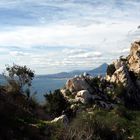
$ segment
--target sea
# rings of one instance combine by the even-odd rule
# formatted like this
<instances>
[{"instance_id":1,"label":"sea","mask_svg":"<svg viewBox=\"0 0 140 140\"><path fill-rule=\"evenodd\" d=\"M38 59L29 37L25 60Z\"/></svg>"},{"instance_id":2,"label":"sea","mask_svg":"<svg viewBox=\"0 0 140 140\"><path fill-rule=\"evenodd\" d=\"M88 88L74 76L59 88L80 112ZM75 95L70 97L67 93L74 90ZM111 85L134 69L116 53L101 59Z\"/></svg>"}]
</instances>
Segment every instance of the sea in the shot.
<instances>
[{"instance_id":1,"label":"sea","mask_svg":"<svg viewBox=\"0 0 140 140\"><path fill-rule=\"evenodd\" d=\"M67 80L67 78L60 78L62 79L56 78L49 78L45 77L41 76L43 77L35 77L33 81L32 82L31 92L33 96L37 102L42 103L46 102L45 101L44 95L54 91L57 89L59 89L63 88ZM2 78L0 78L0 85L4 85L5 84L5 80Z\"/></svg>"}]
</instances>

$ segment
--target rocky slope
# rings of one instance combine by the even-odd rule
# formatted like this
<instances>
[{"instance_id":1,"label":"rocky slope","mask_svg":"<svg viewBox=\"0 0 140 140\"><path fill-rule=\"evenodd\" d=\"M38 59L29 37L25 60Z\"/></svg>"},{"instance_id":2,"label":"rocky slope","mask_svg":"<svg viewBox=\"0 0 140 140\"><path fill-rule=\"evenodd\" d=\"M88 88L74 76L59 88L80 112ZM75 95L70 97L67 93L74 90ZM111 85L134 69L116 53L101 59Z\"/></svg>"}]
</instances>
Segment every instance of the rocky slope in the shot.
<instances>
[{"instance_id":1,"label":"rocky slope","mask_svg":"<svg viewBox=\"0 0 140 140\"><path fill-rule=\"evenodd\" d=\"M109 82L114 83L120 86L123 86L125 90L124 96L125 104L131 107L135 107L140 108L140 73L140 42L134 42L131 46L130 52L128 56L125 58L120 58L112 63L108 68L107 74L106 78ZM109 70L113 69L112 73L109 72Z\"/></svg>"},{"instance_id":2,"label":"rocky slope","mask_svg":"<svg viewBox=\"0 0 140 140\"><path fill-rule=\"evenodd\" d=\"M116 103L120 102L128 107L133 108L140 108L140 56L140 42L134 42L131 47L129 55L126 57L121 57L108 66L107 70L106 77L100 77L102 76L97 77L93 77L86 73L82 75L69 79L66 84L64 89L61 90L62 93L68 101L72 103L76 103L80 102L84 104L86 104L90 102L92 102L107 109L112 108L114 107Z\"/></svg>"},{"instance_id":3,"label":"rocky slope","mask_svg":"<svg viewBox=\"0 0 140 140\"><path fill-rule=\"evenodd\" d=\"M116 140L123 139L134 139L139 140L140 134L139 121L140 111L135 112L134 110L140 110L140 42L135 42L131 45L130 54L126 57L121 57L108 66L105 78L101 76L96 77L92 77L87 73L72 78L67 81L64 88L60 90L57 90L49 95L47 95L48 101L44 107L37 104L21 93L9 92L7 86L0 86L0 140L17 140L19 139L24 140L40 140L51 139L49 140L58 139L67 140L71 139L76 140L83 140L87 139L91 140L96 137L105 140L112 139ZM56 117L49 118L52 114ZM55 112L57 115L59 110L59 115L55 116ZM127 129L126 126L130 126ZM82 124L84 126L79 126Z\"/></svg>"}]
</instances>

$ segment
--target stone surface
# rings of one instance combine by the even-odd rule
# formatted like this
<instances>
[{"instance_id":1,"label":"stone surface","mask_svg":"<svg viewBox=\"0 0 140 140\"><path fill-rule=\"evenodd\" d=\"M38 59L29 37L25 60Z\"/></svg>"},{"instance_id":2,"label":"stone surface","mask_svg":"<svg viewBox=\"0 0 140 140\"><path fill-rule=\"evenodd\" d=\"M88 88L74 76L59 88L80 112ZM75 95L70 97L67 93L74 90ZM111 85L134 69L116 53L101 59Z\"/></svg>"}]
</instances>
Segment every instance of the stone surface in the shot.
<instances>
[{"instance_id":1,"label":"stone surface","mask_svg":"<svg viewBox=\"0 0 140 140\"><path fill-rule=\"evenodd\" d=\"M92 93L93 91L93 90L90 86L87 79L85 77L81 77L80 79L80 77L76 77L76 78L69 79L66 84L66 89L68 89L72 92L77 91L77 92L83 90L87 90Z\"/></svg>"},{"instance_id":2,"label":"stone surface","mask_svg":"<svg viewBox=\"0 0 140 140\"><path fill-rule=\"evenodd\" d=\"M78 92L75 98L83 103L89 103L87 102L91 99L91 95L88 90L82 90Z\"/></svg>"},{"instance_id":3,"label":"stone surface","mask_svg":"<svg viewBox=\"0 0 140 140\"><path fill-rule=\"evenodd\" d=\"M128 62L129 68L130 70L135 72L136 73L140 73L140 42L134 42L131 47L130 54L128 57Z\"/></svg>"},{"instance_id":4,"label":"stone surface","mask_svg":"<svg viewBox=\"0 0 140 140\"><path fill-rule=\"evenodd\" d=\"M67 125L69 121L66 115L62 115L58 117L51 121L51 123L61 122L62 123L65 125Z\"/></svg>"},{"instance_id":5,"label":"stone surface","mask_svg":"<svg viewBox=\"0 0 140 140\"><path fill-rule=\"evenodd\" d=\"M130 104L130 106L137 107L135 106L140 107L140 102L139 104L140 96L140 81L139 77L140 73L140 42L134 42L131 47L129 55L125 58L119 57L121 58L116 61L112 63L114 64L116 70L115 71L112 75L106 75L106 80L110 82L114 83L118 85L123 85L123 87L125 90L124 97L126 98L124 99L126 104ZM132 103L129 103L130 102Z\"/></svg>"},{"instance_id":6,"label":"stone surface","mask_svg":"<svg viewBox=\"0 0 140 140\"><path fill-rule=\"evenodd\" d=\"M131 48L130 53L127 57L122 59L122 58L119 59L113 62L114 66L115 66L116 70L112 76L107 75L106 77L106 81L107 80L114 83L121 83L125 86L130 86L132 83L132 78L130 74L130 70L131 71L135 74L140 74L140 42L133 42Z\"/></svg>"}]
</instances>

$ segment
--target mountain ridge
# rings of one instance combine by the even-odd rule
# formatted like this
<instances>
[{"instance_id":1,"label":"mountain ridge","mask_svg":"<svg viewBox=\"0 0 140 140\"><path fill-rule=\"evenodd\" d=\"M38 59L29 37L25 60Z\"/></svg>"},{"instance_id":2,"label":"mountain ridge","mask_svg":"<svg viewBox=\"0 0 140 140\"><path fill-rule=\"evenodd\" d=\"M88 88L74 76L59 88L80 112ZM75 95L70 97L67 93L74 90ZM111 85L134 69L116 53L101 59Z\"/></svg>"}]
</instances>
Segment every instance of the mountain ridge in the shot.
<instances>
[{"instance_id":1,"label":"mountain ridge","mask_svg":"<svg viewBox=\"0 0 140 140\"><path fill-rule=\"evenodd\" d=\"M41 75L37 75L37 77L41 77L54 78L71 78L75 76L75 75L79 75L85 72L91 75L92 76L96 75L94 76L101 75L105 75L108 64L106 63L101 64L99 67L98 67L94 69L90 70L76 70L68 72L62 72L53 74Z\"/></svg>"}]
</instances>

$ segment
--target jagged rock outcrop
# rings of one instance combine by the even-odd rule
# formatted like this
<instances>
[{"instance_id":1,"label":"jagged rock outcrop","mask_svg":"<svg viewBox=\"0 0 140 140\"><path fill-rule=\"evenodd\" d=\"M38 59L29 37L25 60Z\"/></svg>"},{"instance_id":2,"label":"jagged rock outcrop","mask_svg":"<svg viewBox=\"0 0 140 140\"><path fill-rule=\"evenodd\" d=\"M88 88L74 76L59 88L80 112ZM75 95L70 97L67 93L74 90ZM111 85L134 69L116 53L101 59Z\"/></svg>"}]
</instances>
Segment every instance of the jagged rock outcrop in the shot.
<instances>
[{"instance_id":1,"label":"jagged rock outcrop","mask_svg":"<svg viewBox=\"0 0 140 140\"><path fill-rule=\"evenodd\" d=\"M140 73L140 42L133 42L130 50L130 54L125 58L122 58L122 57L114 62L108 67L107 71L106 80L112 83L114 83L119 86L123 86L125 93L122 94L124 94L123 97L125 104L130 107L136 107L140 108Z\"/></svg>"},{"instance_id":2,"label":"jagged rock outcrop","mask_svg":"<svg viewBox=\"0 0 140 140\"><path fill-rule=\"evenodd\" d=\"M140 71L140 40L139 42L137 41L133 43L131 47L130 54L127 58L129 70L135 72L133 73L138 73L139 75Z\"/></svg>"},{"instance_id":3,"label":"jagged rock outcrop","mask_svg":"<svg viewBox=\"0 0 140 140\"><path fill-rule=\"evenodd\" d=\"M89 84L87 80L88 77L82 76L84 77L80 77L79 76L75 77L71 79L68 80L66 84L66 89L69 89L71 93L72 92L76 92L82 90L88 90L89 92L93 92L93 90L91 86Z\"/></svg>"},{"instance_id":4,"label":"jagged rock outcrop","mask_svg":"<svg viewBox=\"0 0 140 140\"><path fill-rule=\"evenodd\" d=\"M86 104L93 103L103 108L108 109L112 108L114 106L109 100L109 99L106 94L106 91L104 91L106 87L106 80L102 77L92 77L87 74L88 75L78 76L77 76L68 80L66 84L65 89L61 89L61 92L66 99L67 99L69 103L73 104L80 103ZM108 86L107 88L109 88Z\"/></svg>"},{"instance_id":5,"label":"jagged rock outcrop","mask_svg":"<svg viewBox=\"0 0 140 140\"><path fill-rule=\"evenodd\" d=\"M77 93L75 97L76 100L81 102L84 103L89 103L87 102L91 99L91 95L88 90L82 90L78 92Z\"/></svg>"},{"instance_id":6,"label":"jagged rock outcrop","mask_svg":"<svg viewBox=\"0 0 140 140\"><path fill-rule=\"evenodd\" d=\"M139 103L140 97L140 42L134 42L131 47L130 52L130 54L126 57L121 57L108 66L107 70L107 74L105 78L101 77L97 77L95 78L88 75L85 75L77 76L68 80L65 86L65 89L60 90L66 99L71 103L82 102L80 103L86 104L90 102L91 100L95 103L105 108L111 108L115 105L113 104L115 103L111 104L109 95L110 93L112 97L111 101L112 100L117 103L118 101L122 103L126 104L126 106L136 107L140 108L140 101ZM67 91L69 91L71 96L67 96Z\"/></svg>"},{"instance_id":7,"label":"jagged rock outcrop","mask_svg":"<svg viewBox=\"0 0 140 140\"><path fill-rule=\"evenodd\" d=\"M66 115L62 115L52 120L51 123L61 122L62 123L66 126L69 122L69 121Z\"/></svg>"}]
</instances>

